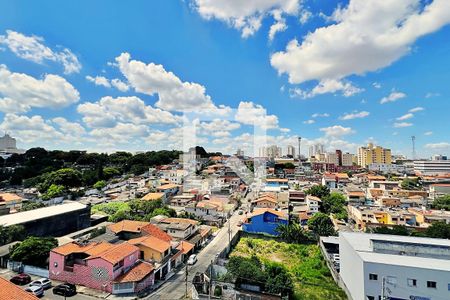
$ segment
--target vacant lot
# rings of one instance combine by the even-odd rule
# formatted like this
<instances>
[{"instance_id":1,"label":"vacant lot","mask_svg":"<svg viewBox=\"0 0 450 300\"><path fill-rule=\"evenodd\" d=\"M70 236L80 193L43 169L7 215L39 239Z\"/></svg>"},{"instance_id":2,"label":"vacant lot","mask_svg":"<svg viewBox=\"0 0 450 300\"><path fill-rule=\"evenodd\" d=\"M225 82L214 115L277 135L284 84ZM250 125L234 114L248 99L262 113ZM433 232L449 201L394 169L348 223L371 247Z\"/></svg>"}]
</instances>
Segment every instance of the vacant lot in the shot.
<instances>
[{"instance_id":1,"label":"vacant lot","mask_svg":"<svg viewBox=\"0 0 450 300\"><path fill-rule=\"evenodd\" d=\"M291 275L295 285L295 299L322 300L322 299L335 300L346 299L345 293L336 285L328 269L320 251L319 246L315 245L293 244L262 238L249 238L243 237L239 242L231 254L231 256L239 256L250 257L254 255L258 257L261 261L274 261L283 264Z\"/></svg>"}]
</instances>

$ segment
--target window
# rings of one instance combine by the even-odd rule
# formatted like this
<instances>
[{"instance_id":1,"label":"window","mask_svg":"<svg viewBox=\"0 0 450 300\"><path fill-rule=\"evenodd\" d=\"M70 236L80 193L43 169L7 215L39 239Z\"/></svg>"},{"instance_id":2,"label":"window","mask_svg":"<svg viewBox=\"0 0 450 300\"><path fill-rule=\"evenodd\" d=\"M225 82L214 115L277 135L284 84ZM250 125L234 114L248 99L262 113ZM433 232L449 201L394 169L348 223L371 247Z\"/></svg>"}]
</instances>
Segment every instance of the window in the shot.
<instances>
[{"instance_id":1,"label":"window","mask_svg":"<svg viewBox=\"0 0 450 300\"><path fill-rule=\"evenodd\" d=\"M376 274L370 273L369 276L369 280L378 280L378 275Z\"/></svg>"},{"instance_id":2,"label":"window","mask_svg":"<svg viewBox=\"0 0 450 300\"><path fill-rule=\"evenodd\" d=\"M373 296L367 296L366 299L369 300L375 300L375 297Z\"/></svg>"},{"instance_id":3,"label":"window","mask_svg":"<svg viewBox=\"0 0 450 300\"><path fill-rule=\"evenodd\" d=\"M437 283L434 281L427 281L427 288L437 288Z\"/></svg>"},{"instance_id":4,"label":"window","mask_svg":"<svg viewBox=\"0 0 450 300\"><path fill-rule=\"evenodd\" d=\"M416 287L417 285L417 281L416 279L412 279L408 278L407 281L407 285L410 287Z\"/></svg>"}]
</instances>

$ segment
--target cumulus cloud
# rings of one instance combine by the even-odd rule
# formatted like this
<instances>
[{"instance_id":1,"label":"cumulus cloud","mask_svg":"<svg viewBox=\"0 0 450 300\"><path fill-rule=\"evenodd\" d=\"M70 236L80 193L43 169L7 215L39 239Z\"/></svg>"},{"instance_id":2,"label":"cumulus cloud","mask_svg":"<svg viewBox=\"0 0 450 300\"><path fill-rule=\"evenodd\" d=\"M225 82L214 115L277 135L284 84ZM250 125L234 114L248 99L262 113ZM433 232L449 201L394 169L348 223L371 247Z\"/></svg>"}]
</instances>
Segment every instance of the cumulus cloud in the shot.
<instances>
[{"instance_id":1,"label":"cumulus cloud","mask_svg":"<svg viewBox=\"0 0 450 300\"><path fill-rule=\"evenodd\" d=\"M115 98L108 96L102 98L97 102L86 102L79 105L77 109L79 113L83 115L83 121L90 127L97 128L101 127L106 128L113 128L119 123L129 123L139 125L155 123L176 124L180 119L169 112L161 110L145 104L143 100L135 96L127 97L121 97ZM117 128L122 129L123 127Z\"/></svg>"},{"instance_id":2,"label":"cumulus cloud","mask_svg":"<svg viewBox=\"0 0 450 300\"><path fill-rule=\"evenodd\" d=\"M306 91L299 88L294 88L290 89L290 95L292 98L299 97L305 99L314 97L318 95L322 95L328 93L335 93L340 92L345 97L349 97L364 91L364 89L355 86L350 82L346 81L334 80L327 79L325 80L321 80L314 88L309 91Z\"/></svg>"},{"instance_id":3,"label":"cumulus cloud","mask_svg":"<svg viewBox=\"0 0 450 300\"><path fill-rule=\"evenodd\" d=\"M365 111L359 111L361 112L356 111L351 113L345 114L338 119L345 120L350 120L360 118L364 118L369 116L370 114L369 112Z\"/></svg>"},{"instance_id":4,"label":"cumulus cloud","mask_svg":"<svg viewBox=\"0 0 450 300\"><path fill-rule=\"evenodd\" d=\"M308 124L308 125L316 123L315 122L315 120L311 119L303 121L303 124Z\"/></svg>"},{"instance_id":5,"label":"cumulus cloud","mask_svg":"<svg viewBox=\"0 0 450 300\"><path fill-rule=\"evenodd\" d=\"M217 118L210 122L201 122L200 125L201 128L208 132L223 131L231 131L240 128L240 124L239 123L228 121L230 120L218 119Z\"/></svg>"},{"instance_id":6,"label":"cumulus cloud","mask_svg":"<svg viewBox=\"0 0 450 300\"><path fill-rule=\"evenodd\" d=\"M291 83L296 84L312 80L334 79L338 80L351 75L359 75L378 70L391 64L410 52L413 44L418 38L438 30L450 22L450 1L444 0L435 0L425 5L419 0L389 0L381 1L351 0L347 6L337 8L331 18L333 23L323 27L317 28L314 32L310 33L300 42L295 39L289 42L284 51L274 53L271 57L271 65L281 74L287 74Z\"/></svg>"},{"instance_id":7,"label":"cumulus cloud","mask_svg":"<svg viewBox=\"0 0 450 300\"><path fill-rule=\"evenodd\" d=\"M424 133L424 135L429 136L433 134L433 132L432 131L428 131Z\"/></svg>"},{"instance_id":8,"label":"cumulus cloud","mask_svg":"<svg viewBox=\"0 0 450 300\"><path fill-rule=\"evenodd\" d=\"M312 14L309 10L303 9L301 13L300 14L299 21L301 24L305 24L309 21L312 16Z\"/></svg>"},{"instance_id":9,"label":"cumulus cloud","mask_svg":"<svg viewBox=\"0 0 450 300\"><path fill-rule=\"evenodd\" d=\"M402 92L400 92L392 91L388 96L384 97L380 100L380 103L383 104L391 102L393 102L397 101L406 97L406 94Z\"/></svg>"},{"instance_id":10,"label":"cumulus cloud","mask_svg":"<svg viewBox=\"0 0 450 300\"><path fill-rule=\"evenodd\" d=\"M27 36L21 33L10 30L6 30L6 35L0 35L0 45L5 45L16 55L21 58L41 64L47 61L51 61L59 63L63 65L65 74L77 73L81 70L81 66L76 55L72 53L69 49L65 48L60 51L55 51L46 46L45 46L43 37L33 36Z\"/></svg>"},{"instance_id":11,"label":"cumulus cloud","mask_svg":"<svg viewBox=\"0 0 450 300\"><path fill-rule=\"evenodd\" d=\"M274 13L274 19L277 21L270 27L268 36L271 43L275 37L275 36L278 32L282 32L286 30L288 27L285 20L281 15L281 11L277 10Z\"/></svg>"},{"instance_id":12,"label":"cumulus cloud","mask_svg":"<svg viewBox=\"0 0 450 300\"><path fill-rule=\"evenodd\" d=\"M450 150L450 143L446 142L441 142L439 143L430 143L425 145L425 148L433 150L443 151Z\"/></svg>"},{"instance_id":13,"label":"cumulus cloud","mask_svg":"<svg viewBox=\"0 0 450 300\"><path fill-rule=\"evenodd\" d=\"M130 85L135 91L149 95L158 95L158 99L156 106L163 109L171 111L189 111L201 109L206 109L217 110L217 108L213 103L210 96L206 94L206 88L198 83L190 82L182 82L174 73L165 70L163 66L152 63L146 64L140 61L134 60L130 60L130 54L123 52L120 56L116 57L116 61L120 70L125 77Z\"/></svg>"},{"instance_id":14,"label":"cumulus cloud","mask_svg":"<svg viewBox=\"0 0 450 300\"><path fill-rule=\"evenodd\" d=\"M256 33L260 28L263 19L271 14L277 13L281 15L297 15L300 8L300 0L248 0L244 1L232 0L193 0L195 10L206 20L216 19L225 22L230 26L240 31L243 38L246 38Z\"/></svg>"},{"instance_id":15,"label":"cumulus cloud","mask_svg":"<svg viewBox=\"0 0 450 300\"><path fill-rule=\"evenodd\" d=\"M235 115L235 120L243 124L259 126L266 129L271 129L278 128L278 117L274 115L267 115L266 110L263 106L254 103L250 101L250 102L241 101L239 104L238 109Z\"/></svg>"},{"instance_id":16,"label":"cumulus cloud","mask_svg":"<svg viewBox=\"0 0 450 300\"><path fill-rule=\"evenodd\" d=\"M352 128L348 127L344 127L339 125L335 125L333 126L322 128L320 128L320 131L324 132L326 137L335 137L333 138L341 137L347 135L349 135L355 133L355 132Z\"/></svg>"},{"instance_id":17,"label":"cumulus cloud","mask_svg":"<svg viewBox=\"0 0 450 300\"><path fill-rule=\"evenodd\" d=\"M61 108L77 102L79 99L79 92L68 82L63 78L57 75L49 74L45 75L42 79L37 79L31 76L21 73L16 73L12 72L4 65L0 65L0 111L14 113L22 113L28 111L33 107Z\"/></svg>"},{"instance_id":18,"label":"cumulus cloud","mask_svg":"<svg viewBox=\"0 0 450 300\"><path fill-rule=\"evenodd\" d=\"M410 113L408 113L404 115L397 118L396 119L396 120L401 121L407 120L413 118L414 116L414 114Z\"/></svg>"},{"instance_id":19,"label":"cumulus cloud","mask_svg":"<svg viewBox=\"0 0 450 300\"><path fill-rule=\"evenodd\" d=\"M108 79L103 76L99 76L93 77L89 75L85 77L87 80L93 83L98 86L111 87L111 84L110 84Z\"/></svg>"},{"instance_id":20,"label":"cumulus cloud","mask_svg":"<svg viewBox=\"0 0 450 300\"><path fill-rule=\"evenodd\" d=\"M397 128L403 128L413 126L413 123L405 122L396 122L395 124L394 122L394 127Z\"/></svg>"}]
</instances>

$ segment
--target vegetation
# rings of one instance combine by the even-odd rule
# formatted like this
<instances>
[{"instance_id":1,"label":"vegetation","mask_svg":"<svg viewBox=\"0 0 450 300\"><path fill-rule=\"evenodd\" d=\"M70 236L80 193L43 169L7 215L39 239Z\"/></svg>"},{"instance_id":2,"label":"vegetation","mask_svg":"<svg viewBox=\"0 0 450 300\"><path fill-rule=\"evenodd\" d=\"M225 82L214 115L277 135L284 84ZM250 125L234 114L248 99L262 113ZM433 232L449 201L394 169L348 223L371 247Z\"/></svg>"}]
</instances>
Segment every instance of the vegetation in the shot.
<instances>
[{"instance_id":1,"label":"vegetation","mask_svg":"<svg viewBox=\"0 0 450 300\"><path fill-rule=\"evenodd\" d=\"M294 222L288 225L282 224L278 226L276 230L282 240L288 243L304 243L308 242L312 239L309 233L304 230L302 226L298 223Z\"/></svg>"},{"instance_id":2,"label":"vegetation","mask_svg":"<svg viewBox=\"0 0 450 300\"><path fill-rule=\"evenodd\" d=\"M29 237L22 242L11 247L11 252L10 256L13 261L18 261L28 265L31 265L41 267L45 267L49 264L47 262L50 250L58 246L58 241L54 238L49 238Z\"/></svg>"},{"instance_id":3,"label":"vegetation","mask_svg":"<svg viewBox=\"0 0 450 300\"><path fill-rule=\"evenodd\" d=\"M322 198L322 209L324 213L329 214L334 214L337 219L345 220L348 218L348 214L346 209L345 208L346 204L346 200L344 196L343 195L339 193L334 192L328 195L327 195Z\"/></svg>"},{"instance_id":4,"label":"vegetation","mask_svg":"<svg viewBox=\"0 0 450 300\"><path fill-rule=\"evenodd\" d=\"M434 200L432 204L432 207L435 209L450 211L450 195L444 195Z\"/></svg>"},{"instance_id":5,"label":"vegetation","mask_svg":"<svg viewBox=\"0 0 450 300\"><path fill-rule=\"evenodd\" d=\"M450 239L450 225L443 221L436 221L431 224L425 231L408 230L407 226L400 225L396 225L391 228L387 227L381 227L372 229L371 232L375 233L384 234L388 234L408 236L428 237L433 238L437 238Z\"/></svg>"},{"instance_id":6,"label":"vegetation","mask_svg":"<svg viewBox=\"0 0 450 300\"><path fill-rule=\"evenodd\" d=\"M311 195L317 197L321 199L330 194L330 191L328 187L321 185L315 185L305 191L307 193L305 194Z\"/></svg>"},{"instance_id":7,"label":"vegetation","mask_svg":"<svg viewBox=\"0 0 450 300\"><path fill-rule=\"evenodd\" d=\"M281 291L286 292L293 289L293 294L291 298L299 300L318 300L327 299L331 300L346 299L345 293L334 283L328 268L323 258L318 245L314 244L291 244L270 239L241 238L233 251L230 255L230 262L227 267L230 273L226 275L233 279L249 280L256 284L261 284L266 291L270 291L276 293Z\"/></svg>"},{"instance_id":8,"label":"vegetation","mask_svg":"<svg viewBox=\"0 0 450 300\"><path fill-rule=\"evenodd\" d=\"M422 185L419 179L420 178L404 178L401 183L401 187L404 189L411 190L417 190L422 188Z\"/></svg>"},{"instance_id":9,"label":"vegetation","mask_svg":"<svg viewBox=\"0 0 450 300\"><path fill-rule=\"evenodd\" d=\"M21 225L13 225L6 227L0 225L0 246L2 246L11 243L15 241L21 241L25 239L27 234L26 233L25 228Z\"/></svg>"},{"instance_id":10,"label":"vegetation","mask_svg":"<svg viewBox=\"0 0 450 300\"><path fill-rule=\"evenodd\" d=\"M92 230L89 236L90 239L92 239L101 235L105 233L106 231L106 227L104 226L100 227L99 227Z\"/></svg>"},{"instance_id":11,"label":"vegetation","mask_svg":"<svg viewBox=\"0 0 450 300\"><path fill-rule=\"evenodd\" d=\"M45 207L46 205L42 202L27 202L22 205L21 211L27 211L36 209Z\"/></svg>"},{"instance_id":12,"label":"vegetation","mask_svg":"<svg viewBox=\"0 0 450 300\"><path fill-rule=\"evenodd\" d=\"M336 235L336 233L334 229L334 226L329 216L323 213L319 213L314 214L308 221L307 224L308 224L308 228L315 234L317 238L320 236L331 236Z\"/></svg>"},{"instance_id":13,"label":"vegetation","mask_svg":"<svg viewBox=\"0 0 450 300\"><path fill-rule=\"evenodd\" d=\"M96 189L99 190L103 189L106 185L106 181L102 180L98 181L92 186Z\"/></svg>"}]
</instances>

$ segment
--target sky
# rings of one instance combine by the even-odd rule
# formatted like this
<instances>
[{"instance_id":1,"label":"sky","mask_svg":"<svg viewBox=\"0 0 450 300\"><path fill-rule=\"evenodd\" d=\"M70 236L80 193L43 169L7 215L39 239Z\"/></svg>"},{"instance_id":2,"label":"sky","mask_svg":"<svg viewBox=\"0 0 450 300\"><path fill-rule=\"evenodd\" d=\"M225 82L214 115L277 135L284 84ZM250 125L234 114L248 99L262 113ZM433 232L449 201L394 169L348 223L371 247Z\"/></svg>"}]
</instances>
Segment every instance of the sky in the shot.
<instances>
[{"instance_id":1,"label":"sky","mask_svg":"<svg viewBox=\"0 0 450 300\"><path fill-rule=\"evenodd\" d=\"M233 154L239 147L251 156L260 143L275 144L283 148L290 144L296 146L298 136L302 136L302 153L307 155L309 144L322 143L329 152L338 149L355 153L358 147L370 142L392 149L393 153L412 157L411 136L415 136L418 156L427 157L433 154L450 154L450 123L448 117L450 109L450 0L357 0L343 1L321 0L236 0L74 1L70 2L40 1L0 1L0 130L17 138L19 148L41 147L66 150L75 149L106 152L181 149L190 143L203 145L207 150ZM195 124L197 139L187 134Z\"/></svg>"}]
</instances>

